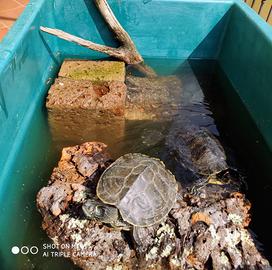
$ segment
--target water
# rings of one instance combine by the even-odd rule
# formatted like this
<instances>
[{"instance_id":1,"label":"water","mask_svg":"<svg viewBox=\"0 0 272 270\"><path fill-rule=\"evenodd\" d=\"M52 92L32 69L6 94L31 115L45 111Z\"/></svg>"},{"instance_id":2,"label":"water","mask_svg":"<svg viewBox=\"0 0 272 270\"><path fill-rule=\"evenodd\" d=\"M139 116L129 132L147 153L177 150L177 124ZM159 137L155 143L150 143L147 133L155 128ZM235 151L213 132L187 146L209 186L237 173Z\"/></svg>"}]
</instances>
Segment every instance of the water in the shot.
<instances>
[{"instance_id":1,"label":"water","mask_svg":"<svg viewBox=\"0 0 272 270\"><path fill-rule=\"evenodd\" d=\"M82 122L81 132L71 130L68 126L64 126L61 133L54 132L54 136L49 131L47 113L41 103L32 122L23 149L18 153L17 170L12 177L12 184L6 187L8 196L1 215L2 233L0 237L0 269L12 269L16 270L33 269L78 269L66 259L54 257L50 252L54 250L49 239L41 228L41 218L35 206L35 198L39 189L46 184L50 175L60 156L60 150L65 146L80 144L86 141L100 140L108 144L114 158L129 152L140 152L159 157L165 161L169 167L175 167L166 157L165 139L173 123L168 120L160 119L156 121L144 120L133 120L122 123L108 124L106 129L100 126L86 132L86 123ZM272 157L253 122L224 74L216 62L212 61L194 61L155 59L146 59L146 63L153 67L160 76L176 75L182 82L180 93L184 105L173 114L186 116L194 125L206 128L219 139L228 155L229 161L244 172L248 185L248 198L253 202L251 227L264 247L265 252L268 257L271 249L272 238L269 233L268 214L271 210L270 195L272 190L269 167ZM36 245L40 252L36 255L12 255L10 249L14 246L26 246L30 247ZM180 179L179 171L175 169L176 176Z\"/></svg>"},{"instance_id":2,"label":"water","mask_svg":"<svg viewBox=\"0 0 272 270\"><path fill-rule=\"evenodd\" d=\"M212 64L208 61L199 62L191 61L190 64L204 92L211 109L215 123L219 131L221 140L227 149L230 157L234 157L237 166L244 171L245 177L248 187L246 194L252 205L251 213L252 215L252 220L250 227L256 235L256 239L260 242L265 255L271 262L272 256L272 246L271 225L267 218L267 214L271 212L271 206L272 178L271 174L272 154L253 121L227 77L216 62Z\"/></svg>"}]
</instances>

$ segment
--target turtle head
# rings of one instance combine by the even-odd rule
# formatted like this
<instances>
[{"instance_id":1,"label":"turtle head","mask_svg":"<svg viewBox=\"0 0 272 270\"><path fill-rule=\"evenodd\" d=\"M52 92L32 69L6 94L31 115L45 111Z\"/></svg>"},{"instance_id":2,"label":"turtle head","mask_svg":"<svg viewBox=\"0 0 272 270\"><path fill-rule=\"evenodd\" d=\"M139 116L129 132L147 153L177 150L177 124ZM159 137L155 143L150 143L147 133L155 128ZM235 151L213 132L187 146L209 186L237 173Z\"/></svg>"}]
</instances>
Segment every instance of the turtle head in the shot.
<instances>
[{"instance_id":1,"label":"turtle head","mask_svg":"<svg viewBox=\"0 0 272 270\"><path fill-rule=\"evenodd\" d=\"M115 228L118 228L122 230L129 230L131 229L131 225L127 223L124 222L119 215L118 209L116 207L105 204L99 200L94 198L90 198L92 199L88 199L82 206L82 209L85 215L88 219L93 219L110 225Z\"/></svg>"},{"instance_id":2,"label":"turtle head","mask_svg":"<svg viewBox=\"0 0 272 270\"><path fill-rule=\"evenodd\" d=\"M90 219L94 219L103 221L106 217L107 208L108 206L99 201L95 199L89 199L82 205L82 209L86 217Z\"/></svg>"}]
</instances>

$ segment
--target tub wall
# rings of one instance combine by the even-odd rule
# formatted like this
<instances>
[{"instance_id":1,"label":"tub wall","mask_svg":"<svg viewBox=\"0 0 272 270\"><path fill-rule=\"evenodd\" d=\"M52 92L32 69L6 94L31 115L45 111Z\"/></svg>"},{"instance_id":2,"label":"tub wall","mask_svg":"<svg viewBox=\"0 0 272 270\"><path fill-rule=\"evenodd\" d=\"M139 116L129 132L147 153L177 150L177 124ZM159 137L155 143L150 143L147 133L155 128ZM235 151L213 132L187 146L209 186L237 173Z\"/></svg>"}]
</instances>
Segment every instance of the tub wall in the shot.
<instances>
[{"instance_id":1,"label":"tub wall","mask_svg":"<svg viewBox=\"0 0 272 270\"><path fill-rule=\"evenodd\" d=\"M24 138L26 130L33 115L35 108L44 97L44 91L49 81L59 64L54 58L53 54L57 52L56 40L48 36L43 38L40 34L38 30L40 24L44 24L48 21L52 22L54 21L50 12L47 12L53 4L48 1L33 1L26 9L9 34L5 37L4 41L0 46L0 126L1 130L0 137L0 161L1 175L7 173L9 162L14 162L16 155L20 150L20 146ZM51 51L47 47L46 42L51 43ZM0 186L0 195L1 193L1 185L3 181L1 177ZM10 161L9 156L12 157Z\"/></svg>"},{"instance_id":2,"label":"tub wall","mask_svg":"<svg viewBox=\"0 0 272 270\"><path fill-rule=\"evenodd\" d=\"M233 85L253 119L257 127L261 133L270 149L272 149L272 124L271 120L272 110L272 78L271 74L272 68L272 52L271 48L272 42L272 28L245 4L241 2L237 2L233 7L226 33L224 38L219 56L219 62L223 70Z\"/></svg>"},{"instance_id":3,"label":"tub wall","mask_svg":"<svg viewBox=\"0 0 272 270\"><path fill-rule=\"evenodd\" d=\"M232 1L201 1L201 2L157 0L150 1L146 0L141 1L137 0L122 0L121 2L114 0L110 0L111 6L116 16L125 29L129 32L136 44L141 54L145 57L152 58L156 57L169 58L186 58L190 56L196 58L215 58L218 56L220 45L225 29L229 10L232 4ZM65 31L78 35L82 37L99 43L118 46L114 41L113 36L105 24L92 1L88 0L72 1L74 0L66 0L67 3L64 8L56 8L55 23L57 27ZM64 55L85 57L92 56L98 56L98 54L87 49L79 47L66 41L58 40L58 44L60 49ZM65 15L63 22L62 11Z\"/></svg>"},{"instance_id":4,"label":"tub wall","mask_svg":"<svg viewBox=\"0 0 272 270\"><path fill-rule=\"evenodd\" d=\"M59 64L54 55L57 55L57 42L50 37L42 38L38 30L40 24L44 24L49 21L53 22L52 14L48 11L52 6L51 1L32 1L0 45L0 172L0 269L28 269L21 257L12 255L10 251L12 246L21 246L26 236L26 231L30 229L32 225L41 226L33 222L29 223L25 221L36 214L31 211L35 203L35 194L40 184L41 175L45 176L43 165L48 157L47 152L50 144L49 135L45 133L47 124L43 117L45 91L49 85L49 78L55 74ZM51 51L47 47L46 42L51 42ZM35 244L31 240L25 244ZM36 235L32 234L34 240Z\"/></svg>"}]
</instances>

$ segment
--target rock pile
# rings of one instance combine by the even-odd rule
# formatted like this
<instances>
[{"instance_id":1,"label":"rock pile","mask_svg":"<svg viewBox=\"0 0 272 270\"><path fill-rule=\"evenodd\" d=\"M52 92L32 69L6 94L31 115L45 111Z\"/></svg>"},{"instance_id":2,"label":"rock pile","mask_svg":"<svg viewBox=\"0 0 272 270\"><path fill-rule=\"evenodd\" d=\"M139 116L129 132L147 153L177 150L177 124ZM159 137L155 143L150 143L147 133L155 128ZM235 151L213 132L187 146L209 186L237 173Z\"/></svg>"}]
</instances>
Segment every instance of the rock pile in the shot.
<instances>
[{"instance_id":1,"label":"rock pile","mask_svg":"<svg viewBox=\"0 0 272 270\"><path fill-rule=\"evenodd\" d=\"M64 254L83 269L205 269L268 269L269 263L257 249L253 239L248 229L250 218L249 214L250 204L242 193L236 192L225 193L222 197L220 191L221 185L208 185L203 188L209 190L209 195L213 191L213 196L202 197L184 191L180 194L180 198L164 221L158 225L139 229L137 233L122 231L108 226L98 221L88 219L83 215L82 204L89 198L95 196L97 181L104 170L112 161L105 144L97 142L90 142L77 146L64 148L58 166L54 169L49 182L47 186L42 188L37 196L37 206L43 217L43 229ZM217 192L220 196L216 196Z\"/></svg>"}]
</instances>

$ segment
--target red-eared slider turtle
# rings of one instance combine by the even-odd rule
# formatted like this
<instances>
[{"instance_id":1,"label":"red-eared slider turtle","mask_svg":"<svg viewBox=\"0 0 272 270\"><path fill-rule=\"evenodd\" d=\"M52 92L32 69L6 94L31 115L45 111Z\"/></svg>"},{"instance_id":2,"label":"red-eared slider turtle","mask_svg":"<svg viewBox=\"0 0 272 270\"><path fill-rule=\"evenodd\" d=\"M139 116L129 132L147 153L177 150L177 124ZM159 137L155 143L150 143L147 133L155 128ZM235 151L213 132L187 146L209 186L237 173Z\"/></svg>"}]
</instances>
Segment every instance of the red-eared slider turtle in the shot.
<instances>
[{"instance_id":1,"label":"red-eared slider turtle","mask_svg":"<svg viewBox=\"0 0 272 270\"><path fill-rule=\"evenodd\" d=\"M205 128L198 128L194 126L190 125L181 125L176 131L171 133L167 141L168 146L176 152L179 158L182 165L193 173L198 174L203 176L207 176L218 173L228 168L225 152L219 141Z\"/></svg>"},{"instance_id":2,"label":"red-eared slider turtle","mask_svg":"<svg viewBox=\"0 0 272 270\"><path fill-rule=\"evenodd\" d=\"M139 153L129 153L119 158L106 169L99 179L96 190L96 194L100 201L95 199L87 200L82 207L84 212L87 217L97 219L105 223L109 223L114 227L125 227L126 222L134 226L145 227L160 223L168 214L172 208L176 200L177 192L177 182L171 172L166 169L162 161ZM119 218L119 212L122 219Z\"/></svg>"},{"instance_id":3,"label":"red-eared slider turtle","mask_svg":"<svg viewBox=\"0 0 272 270\"><path fill-rule=\"evenodd\" d=\"M193 179L189 186L194 194L195 193L207 185L219 185L230 190L235 189L237 192L243 184L243 180L234 168L229 167L226 160L227 160L225 152L222 146L215 136L207 129L203 127L198 127L186 120L184 121L177 121L171 130L167 138L166 143L174 157L182 166L186 170L189 172L187 178Z\"/></svg>"}]
</instances>

